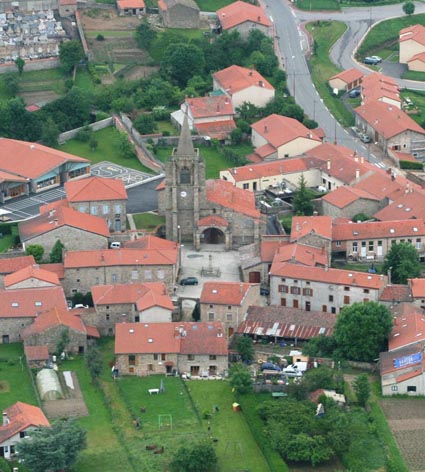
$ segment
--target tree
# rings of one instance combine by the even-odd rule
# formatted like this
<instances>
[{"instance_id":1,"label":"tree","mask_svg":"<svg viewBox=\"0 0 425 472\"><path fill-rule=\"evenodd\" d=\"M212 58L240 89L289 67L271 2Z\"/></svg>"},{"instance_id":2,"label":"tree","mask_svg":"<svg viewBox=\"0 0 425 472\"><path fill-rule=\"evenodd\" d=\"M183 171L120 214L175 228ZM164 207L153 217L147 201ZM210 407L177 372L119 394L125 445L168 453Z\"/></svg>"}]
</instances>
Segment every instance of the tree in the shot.
<instances>
[{"instance_id":1,"label":"tree","mask_svg":"<svg viewBox=\"0 0 425 472\"><path fill-rule=\"evenodd\" d=\"M237 145L241 143L242 142L243 134L241 129L240 128L236 128L231 131L231 140L232 144Z\"/></svg>"},{"instance_id":2,"label":"tree","mask_svg":"<svg viewBox=\"0 0 425 472\"><path fill-rule=\"evenodd\" d=\"M254 357L254 350L252 340L249 336L242 336L237 339L237 350L241 357L243 362L251 362Z\"/></svg>"},{"instance_id":3,"label":"tree","mask_svg":"<svg viewBox=\"0 0 425 472\"><path fill-rule=\"evenodd\" d=\"M302 382L307 384L309 391L313 391L319 389L334 389L335 385L334 370L326 366L322 366L314 369L310 369L303 375Z\"/></svg>"},{"instance_id":4,"label":"tree","mask_svg":"<svg viewBox=\"0 0 425 472\"><path fill-rule=\"evenodd\" d=\"M64 328L57 342L56 347L56 353L59 357L65 351L70 341L69 333L68 329Z\"/></svg>"},{"instance_id":5,"label":"tree","mask_svg":"<svg viewBox=\"0 0 425 472\"><path fill-rule=\"evenodd\" d=\"M126 133L125 132L121 132L119 136L119 147L121 154L124 158L129 159L135 157L135 150L134 145L130 142L128 137Z\"/></svg>"},{"instance_id":6,"label":"tree","mask_svg":"<svg viewBox=\"0 0 425 472\"><path fill-rule=\"evenodd\" d=\"M17 94L19 90L19 79L16 73L5 73L2 78L3 83L6 91L9 96L14 98Z\"/></svg>"},{"instance_id":7,"label":"tree","mask_svg":"<svg viewBox=\"0 0 425 472\"><path fill-rule=\"evenodd\" d=\"M383 305L373 302L355 303L350 306L345 307L338 316L334 332L334 336L336 343L338 353L343 357L352 360L370 362L377 358L380 352L385 351L389 334L393 326L392 316L389 310Z\"/></svg>"},{"instance_id":8,"label":"tree","mask_svg":"<svg viewBox=\"0 0 425 472\"><path fill-rule=\"evenodd\" d=\"M22 75L25 64L25 60L20 57L18 57L15 61L15 65L16 65L18 69L18 73L20 77Z\"/></svg>"},{"instance_id":9,"label":"tree","mask_svg":"<svg viewBox=\"0 0 425 472\"><path fill-rule=\"evenodd\" d=\"M366 406L368 400L370 396L371 390L369 379L367 374L362 374L357 376L353 384L353 388L355 393L357 397L358 402L362 407Z\"/></svg>"},{"instance_id":10,"label":"tree","mask_svg":"<svg viewBox=\"0 0 425 472\"><path fill-rule=\"evenodd\" d=\"M312 193L306 186L306 182L303 174L301 174L298 185L298 189L295 194L292 204L295 215L301 216L309 216L313 214L314 209L313 205L311 201L313 197Z\"/></svg>"},{"instance_id":11,"label":"tree","mask_svg":"<svg viewBox=\"0 0 425 472\"><path fill-rule=\"evenodd\" d=\"M403 12L407 15L413 15L415 11L415 5L414 3L410 1L406 1L403 5Z\"/></svg>"},{"instance_id":12,"label":"tree","mask_svg":"<svg viewBox=\"0 0 425 472\"><path fill-rule=\"evenodd\" d=\"M139 133L143 135L149 134L153 134L156 130L156 124L154 118L152 114L144 114L146 113L139 115L133 122L134 126Z\"/></svg>"},{"instance_id":13,"label":"tree","mask_svg":"<svg viewBox=\"0 0 425 472\"><path fill-rule=\"evenodd\" d=\"M335 339L331 336L320 335L309 340L303 347L303 354L312 357L331 357L333 354L336 347Z\"/></svg>"},{"instance_id":14,"label":"tree","mask_svg":"<svg viewBox=\"0 0 425 472\"><path fill-rule=\"evenodd\" d=\"M54 245L50 253L49 257L50 263L61 263L63 260L63 251L65 248L64 244L59 240L57 240Z\"/></svg>"},{"instance_id":15,"label":"tree","mask_svg":"<svg viewBox=\"0 0 425 472\"><path fill-rule=\"evenodd\" d=\"M149 23L145 17L137 28L135 35L138 46L149 51L151 47L157 36L157 33Z\"/></svg>"},{"instance_id":16,"label":"tree","mask_svg":"<svg viewBox=\"0 0 425 472\"><path fill-rule=\"evenodd\" d=\"M102 358L100 351L94 346L90 346L87 351L85 355L85 360L91 376L93 383L96 383L103 369Z\"/></svg>"},{"instance_id":17,"label":"tree","mask_svg":"<svg viewBox=\"0 0 425 472\"><path fill-rule=\"evenodd\" d=\"M391 270L391 283L400 284L406 284L408 278L418 278L421 274L421 267L418 253L415 247L409 243L394 243L385 258L383 269L384 274Z\"/></svg>"},{"instance_id":18,"label":"tree","mask_svg":"<svg viewBox=\"0 0 425 472\"><path fill-rule=\"evenodd\" d=\"M41 263L43 258L44 252L44 247L40 245L36 244L32 245L28 245L26 248L26 255L32 255L34 258L36 263Z\"/></svg>"},{"instance_id":19,"label":"tree","mask_svg":"<svg viewBox=\"0 0 425 472\"><path fill-rule=\"evenodd\" d=\"M205 65L205 58L202 50L194 44L190 43L177 43L169 46L166 51L164 61L162 65L162 69L165 74L169 75L172 80L178 85L183 88L186 87L188 80L195 75L201 75L204 73Z\"/></svg>"},{"instance_id":20,"label":"tree","mask_svg":"<svg viewBox=\"0 0 425 472\"><path fill-rule=\"evenodd\" d=\"M174 457L170 465L170 470L173 472L207 472L215 470L217 459L216 453L211 443L206 441L195 444L180 447L174 455Z\"/></svg>"},{"instance_id":21,"label":"tree","mask_svg":"<svg viewBox=\"0 0 425 472\"><path fill-rule=\"evenodd\" d=\"M49 116L42 126L41 139L42 143L47 146L52 147L57 146L58 142L58 138L60 131L57 125Z\"/></svg>"},{"instance_id":22,"label":"tree","mask_svg":"<svg viewBox=\"0 0 425 472\"><path fill-rule=\"evenodd\" d=\"M16 445L19 456L25 463L25 468L33 472L55 472L70 468L76 461L80 452L87 447L86 437L86 433L74 420L68 420L64 421L56 421L49 427L41 427L37 430L29 433L31 439L27 441L22 441Z\"/></svg>"},{"instance_id":23,"label":"tree","mask_svg":"<svg viewBox=\"0 0 425 472\"><path fill-rule=\"evenodd\" d=\"M231 366L229 370L229 374L230 382L231 386L235 389L236 393L242 395L248 393L252 391L252 382L251 373L245 365L240 363L236 363Z\"/></svg>"},{"instance_id":24,"label":"tree","mask_svg":"<svg viewBox=\"0 0 425 472\"><path fill-rule=\"evenodd\" d=\"M76 65L85 57L83 49L80 42L76 40L72 40L70 41L66 41L61 43L59 47L59 56L62 67L66 73L70 74Z\"/></svg>"}]
</instances>

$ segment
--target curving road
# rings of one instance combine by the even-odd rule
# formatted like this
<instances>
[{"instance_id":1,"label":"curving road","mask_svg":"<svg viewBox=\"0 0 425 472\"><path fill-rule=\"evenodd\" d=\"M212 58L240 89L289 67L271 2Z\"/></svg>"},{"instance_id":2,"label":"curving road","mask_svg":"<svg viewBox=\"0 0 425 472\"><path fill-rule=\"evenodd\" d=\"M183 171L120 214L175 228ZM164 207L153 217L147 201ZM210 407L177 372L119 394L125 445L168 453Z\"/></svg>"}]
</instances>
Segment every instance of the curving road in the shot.
<instances>
[{"instance_id":1,"label":"curving road","mask_svg":"<svg viewBox=\"0 0 425 472\"><path fill-rule=\"evenodd\" d=\"M285 66L289 91L299 105L304 109L305 113L318 122L320 127L325 130L327 141L346 146L366 157L372 162L382 167L381 157L370 152L369 148L362 143L339 124L327 109L312 83L310 73L305 56L308 49L308 41L301 27L303 22L318 20L336 20L345 22L347 26L347 31L333 47L331 53L331 60L342 69L347 69L355 66L361 69L366 73L371 73L370 69L356 62L353 58L353 53L372 24L381 20L404 15L401 4L388 6L368 8L354 8L344 9L340 12L311 12L303 11L292 8L292 4L283 0L262 0L266 10L274 25L275 40L281 55L280 60ZM406 81L399 79L400 85L408 88L425 89L425 84L411 81ZM425 4L415 2L415 13L425 13Z\"/></svg>"}]
</instances>

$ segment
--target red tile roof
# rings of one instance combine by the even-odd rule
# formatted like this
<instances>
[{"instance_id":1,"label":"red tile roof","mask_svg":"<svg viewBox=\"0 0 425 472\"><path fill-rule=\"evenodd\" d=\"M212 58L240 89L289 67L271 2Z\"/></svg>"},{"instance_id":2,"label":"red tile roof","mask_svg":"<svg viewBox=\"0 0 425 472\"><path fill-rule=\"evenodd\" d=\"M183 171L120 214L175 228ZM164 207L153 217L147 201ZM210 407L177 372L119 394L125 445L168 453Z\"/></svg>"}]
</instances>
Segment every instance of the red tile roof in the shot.
<instances>
[{"instance_id":1,"label":"red tile roof","mask_svg":"<svg viewBox=\"0 0 425 472\"><path fill-rule=\"evenodd\" d=\"M119 9L121 10L128 9L144 9L145 7L145 2L142 0L117 0L117 4Z\"/></svg>"},{"instance_id":2,"label":"red tile roof","mask_svg":"<svg viewBox=\"0 0 425 472\"><path fill-rule=\"evenodd\" d=\"M425 278L412 278L414 279L409 279L410 286L413 298L425 298Z\"/></svg>"},{"instance_id":3,"label":"red tile roof","mask_svg":"<svg viewBox=\"0 0 425 472\"><path fill-rule=\"evenodd\" d=\"M11 173L0 170L0 183L12 181L10 182L28 182L29 180L28 178L22 177L17 176Z\"/></svg>"},{"instance_id":4,"label":"red tile roof","mask_svg":"<svg viewBox=\"0 0 425 472\"><path fill-rule=\"evenodd\" d=\"M396 285L387 285L384 289L379 299L381 303L382 302L394 302L411 301L412 298L410 294L410 290L408 285L394 284Z\"/></svg>"},{"instance_id":5,"label":"red tile roof","mask_svg":"<svg viewBox=\"0 0 425 472\"><path fill-rule=\"evenodd\" d=\"M106 237L110 237L110 233L106 221L102 218L93 215L82 213L71 208L61 207L53 212L47 213L26 221L19 223L19 232L22 241L26 241L54 230L60 227L70 227L91 233Z\"/></svg>"},{"instance_id":6,"label":"red tile roof","mask_svg":"<svg viewBox=\"0 0 425 472\"><path fill-rule=\"evenodd\" d=\"M226 338L223 335L223 326L221 322L213 322L215 323L203 322L196 323L188 322L180 323L120 323L115 325L115 354L162 353L227 355L228 351Z\"/></svg>"},{"instance_id":7,"label":"red tile roof","mask_svg":"<svg viewBox=\"0 0 425 472\"><path fill-rule=\"evenodd\" d=\"M396 107L378 101L374 101L358 107L354 110L356 114L360 116L364 120L378 133L386 139L393 137L408 131L412 131L421 134L425 136L425 130L404 112Z\"/></svg>"},{"instance_id":8,"label":"red tile roof","mask_svg":"<svg viewBox=\"0 0 425 472\"><path fill-rule=\"evenodd\" d=\"M234 109L231 100L225 95L218 96L210 96L191 98L187 98L185 102L189 108L194 119L222 116L234 115Z\"/></svg>"},{"instance_id":9,"label":"red tile roof","mask_svg":"<svg viewBox=\"0 0 425 472\"><path fill-rule=\"evenodd\" d=\"M208 180L206 184L207 188L206 190L207 200L226 208L229 208L235 211L257 219L261 216L259 211L255 208L255 197L252 192L234 187L232 183L221 180Z\"/></svg>"},{"instance_id":10,"label":"red tile roof","mask_svg":"<svg viewBox=\"0 0 425 472\"><path fill-rule=\"evenodd\" d=\"M425 60L425 52L421 52L408 59L407 62L410 63L416 61L423 62L424 64Z\"/></svg>"},{"instance_id":11,"label":"red tile roof","mask_svg":"<svg viewBox=\"0 0 425 472\"><path fill-rule=\"evenodd\" d=\"M100 337L99 333L95 327L90 330L91 334L87 333L87 328L81 318L70 313L67 308L62 310L55 307L42 313L36 318L32 324L24 328L21 333L21 336L24 340L33 335L42 333L52 328L59 326L63 326L82 333L95 337Z\"/></svg>"},{"instance_id":12,"label":"red tile roof","mask_svg":"<svg viewBox=\"0 0 425 472\"><path fill-rule=\"evenodd\" d=\"M274 88L260 73L253 69L250 69L235 65L232 65L213 74L213 77L220 87L230 95L254 86L255 87L265 88L270 90L274 90Z\"/></svg>"},{"instance_id":13,"label":"red tile roof","mask_svg":"<svg viewBox=\"0 0 425 472\"><path fill-rule=\"evenodd\" d=\"M67 162L78 162L90 164L88 160L54 149L38 144L4 138L0 138L0 170L32 179L39 177L63 164Z\"/></svg>"},{"instance_id":14,"label":"red tile roof","mask_svg":"<svg viewBox=\"0 0 425 472\"><path fill-rule=\"evenodd\" d=\"M261 254L261 262L272 262L275 255L279 248L287 246L290 244L288 239L284 240L268 240L262 239L260 248Z\"/></svg>"},{"instance_id":15,"label":"red tile roof","mask_svg":"<svg viewBox=\"0 0 425 472\"><path fill-rule=\"evenodd\" d=\"M400 221L386 221L355 223L349 223L334 225L333 228L333 241L344 241L370 239L407 237L424 236L425 234L425 222L422 220L402 220Z\"/></svg>"},{"instance_id":16,"label":"red tile roof","mask_svg":"<svg viewBox=\"0 0 425 472\"><path fill-rule=\"evenodd\" d=\"M34 317L41 313L54 307L66 310L67 305L64 293L62 287L53 286L55 287L46 287L30 289L18 289L0 290L0 318Z\"/></svg>"},{"instance_id":17,"label":"red tile roof","mask_svg":"<svg viewBox=\"0 0 425 472\"><path fill-rule=\"evenodd\" d=\"M174 310L174 306L168 294L164 283L156 282L158 283L132 284L100 285L93 286L91 290L94 304L99 305L128 304L136 304L138 310L141 311L157 306L170 310Z\"/></svg>"},{"instance_id":18,"label":"red tile roof","mask_svg":"<svg viewBox=\"0 0 425 472\"><path fill-rule=\"evenodd\" d=\"M30 427L38 427L40 426L49 427L50 425L41 408L21 402L20 401L5 409L9 423L5 425L0 425L0 444L5 442L6 440Z\"/></svg>"},{"instance_id":19,"label":"red tile roof","mask_svg":"<svg viewBox=\"0 0 425 472\"><path fill-rule=\"evenodd\" d=\"M12 273L29 266L35 264L34 256L30 255L31 256L23 256L8 258L0 258L0 274L7 274Z\"/></svg>"},{"instance_id":20,"label":"red tile roof","mask_svg":"<svg viewBox=\"0 0 425 472\"><path fill-rule=\"evenodd\" d=\"M310 234L316 234L321 237L332 240L332 217L328 216L294 216L292 220L290 241L293 242L298 241L302 238Z\"/></svg>"},{"instance_id":21,"label":"red tile roof","mask_svg":"<svg viewBox=\"0 0 425 472\"><path fill-rule=\"evenodd\" d=\"M399 109L401 106L401 101L399 93L399 88L397 82L392 78L377 72L375 72L364 77L362 84L362 94L363 104L370 103L387 99L397 103Z\"/></svg>"},{"instance_id":22,"label":"red tile roof","mask_svg":"<svg viewBox=\"0 0 425 472\"><path fill-rule=\"evenodd\" d=\"M251 126L251 128L264 138L267 142L276 148L300 138L308 139L317 142L317 145L321 144L321 140L315 135L314 131L307 128L301 123L299 121L292 118L275 114L272 114L258 121Z\"/></svg>"},{"instance_id":23,"label":"red tile roof","mask_svg":"<svg viewBox=\"0 0 425 472\"><path fill-rule=\"evenodd\" d=\"M410 313L397 318L394 321L394 326L390 334L388 342L388 350L391 351L425 340L425 315L418 313Z\"/></svg>"},{"instance_id":24,"label":"red tile roof","mask_svg":"<svg viewBox=\"0 0 425 472\"><path fill-rule=\"evenodd\" d=\"M367 192L357 188L353 187L341 186L324 196L322 200L338 208L344 208L353 203L361 199L365 199L378 201L380 200Z\"/></svg>"},{"instance_id":25,"label":"red tile roof","mask_svg":"<svg viewBox=\"0 0 425 472\"><path fill-rule=\"evenodd\" d=\"M288 277L301 280L306 280L331 284L350 286L355 284L358 287L368 288L377 290L381 289L386 285L387 277L382 275L351 271L329 268L329 269L318 267L309 267L307 270L305 266L285 262L287 263L273 263L269 275L281 277Z\"/></svg>"},{"instance_id":26,"label":"red tile roof","mask_svg":"<svg viewBox=\"0 0 425 472\"><path fill-rule=\"evenodd\" d=\"M87 267L115 266L124 265L175 265L177 260L178 253L178 249L164 249L160 250L152 249L146 249L142 250L136 249L109 249L105 250L81 251L67 251L64 256L64 269Z\"/></svg>"},{"instance_id":27,"label":"red tile roof","mask_svg":"<svg viewBox=\"0 0 425 472\"><path fill-rule=\"evenodd\" d=\"M198 134L208 136L213 139L217 139L221 140L229 137L231 133L236 127L236 122L232 119L231 120L215 121L208 122L202 123L195 123L194 126Z\"/></svg>"},{"instance_id":28,"label":"red tile roof","mask_svg":"<svg viewBox=\"0 0 425 472\"><path fill-rule=\"evenodd\" d=\"M49 357L48 346L46 345L41 345L37 346L24 346L25 357L26 357L27 362L34 361L39 361L48 360L50 356Z\"/></svg>"},{"instance_id":29,"label":"red tile roof","mask_svg":"<svg viewBox=\"0 0 425 472\"><path fill-rule=\"evenodd\" d=\"M3 281L5 288L6 288L29 279L34 279L48 283L52 285L60 285L59 279L56 274L45 269L40 267L38 264L34 264L8 275L4 277Z\"/></svg>"},{"instance_id":30,"label":"red tile roof","mask_svg":"<svg viewBox=\"0 0 425 472\"><path fill-rule=\"evenodd\" d=\"M124 242L124 248L129 249L178 249L178 243L173 241L166 240L152 235L147 235L131 241Z\"/></svg>"},{"instance_id":31,"label":"red tile roof","mask_svg":"<svg viewBox=\"0 0 425 472\"><path fill-rule=\"evenodd\" d=\"M301 264L305 266L325 266L329 263L329 259L326 250L310 246L305 246L301 244L289 244L291 245L281 246L276 253L273 260L273 263L291 262Z\"/></svg>"},{"instance_id":32,"label":"red tile roof","mask_svg":"<svg viewBox=\"0 0 425 472\"><path fill-rule=\"evenodd\" d=\"M395 219L419 219L423 220L425 217L425 191L417 190L411 192L403 193L393 202L375 214L374 217L382 221L385 221ZM414 190L411 186L410 190Z\"/></svg>"},{"instance_id":33,"label":"red tile roof","mask_svg":"<svg viewBox=\"0 0 425 472\"><path fill-rule=\"evenodd\" d=\"M27 106L26 105L25 109L30 112L32 112L40 110L40 107L38 105L34 104L31 104ZM61 0L61 5L62 3L65 0ZM66 0L68 1L70 0Z\"/></svg>"},{"instance_id":34,"label":"red tile roof","mask_svg":"<svg viewBox=\"0 0 425 472\"><path fill-rule=\"evenodd\" d=\"M127 193L123 181L119 179L113 179L98 177L90 177L79 180L65 183L64 186L68 201L73 203L78 202L116 200L127 200Z\"/></svg>"},{"instance_id":35,"label":"red tile roof","mask_svg":"<svg viewBox=\"0 0 425 472\"><path fill-rule=\"evenodd\" d=\"M44 205L40 206L39 210L41 215L43 215L47 213L55 211L60 208L63 207L69 207L69 201L66 199L62 199L54 202L50 202Z\"/></svg>"},{"instance_id":36,"label":"red tile roof","mask_svg":"<svg viewBox=\"0 0 425 472\"><path fill-rule=\"evenodd\" d=\"M206 282L204 283L200 298L200 303L207 304L229 305L238 306L242 305L250 289L257 290L259 295L258 284L245 283L239 282L223 282L215 281L213 282Z\"/></svg>"},{"instance_id":37,"label":"red tile roof","mask_svg":"<svg viewBox=\"0 0 425 472\"><path fill-rule=\"evenodd\" d=\"M43 264L43 268L46 270L47 270L56 274L59 279L60 280L64 279L64 268L63 263L50 263L48 264Z\"/></svg>"},{"instance_id":38,"label":"red tile roof","mask_svg":"<svg viewBox=\"0 0 425 472\"><path fill-rule=\"evenodd\" d=\"M218 10L217 11L217 16L222 26L223 30L227 30L247 22L252 22L266 27L270 27L271 23L269 19L265 14L262 8L243 1L237 1Z\"/></svg>"},{"instance_id":39,"label":"red tile roof","mask_svg":"<svg viewBox=\"0 0 425 472\"><path fill-rule=\"evenodd\" d=\"M364 76L363 72L362 72L355 68L349 68L351 69L345 70L331 77L329 80L338 79L343 80L346 84L350 84L356 81L360 81Z\"/></svg>"},{"instance_id":40,"label":"red tile roof","mask_svg":"<svg viewBox=\"0 0 425 472\"><path fill-rule=\"evenodd\" d=\"M247 313L246 320L240 323L236 331L236 333L287 338L310 339L319 335L332 336L336 321L337 315L329 313L325 313L317 311L305 311L300 309L277 306L262 307L258 306L250 306Z\"/></svg>"},{"instance_id":41,"label":"red tile roof","mask_svg":"<svg viewBox=\"0 0 425 472\"><path fill-rule=\"evenodd\" d=\"M198 224L198 226L209 227L213 226L213 227L217 226L226 227L229 225L228 221L221 217L216 215L212 215L199 219Z\"/></svg>"},{"instance_id":42,"label":"red tile roof","mask_svg":"<svg viewBox=\"0 0 425 472\"><path fill-rule=\"evenodd\" d=\"M411 26L401 29L399 33L399 42L403 42L405 41L412 40L422 45L425 45L425 27L419 23L415 25Z\"/></svg>"}]
</instances>

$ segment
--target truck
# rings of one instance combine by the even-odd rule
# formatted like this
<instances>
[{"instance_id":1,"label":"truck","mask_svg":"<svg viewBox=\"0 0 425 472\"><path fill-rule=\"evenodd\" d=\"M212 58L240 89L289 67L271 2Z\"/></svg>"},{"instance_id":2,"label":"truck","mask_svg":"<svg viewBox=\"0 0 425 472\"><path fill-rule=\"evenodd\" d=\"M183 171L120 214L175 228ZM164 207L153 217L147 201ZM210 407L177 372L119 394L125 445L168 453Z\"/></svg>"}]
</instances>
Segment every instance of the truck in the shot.
<instances>
[{"instance_id":1,"label":"truck","mask_svg":"<svg viewBox=\"0 0 425 472\"><path fill-rule=\"evenodd\" d=\"M307 362L303 362L299 361L287 366L283 370L284 373L289 377L301 377L308 367Z\"/></svg>"}]
</instances>

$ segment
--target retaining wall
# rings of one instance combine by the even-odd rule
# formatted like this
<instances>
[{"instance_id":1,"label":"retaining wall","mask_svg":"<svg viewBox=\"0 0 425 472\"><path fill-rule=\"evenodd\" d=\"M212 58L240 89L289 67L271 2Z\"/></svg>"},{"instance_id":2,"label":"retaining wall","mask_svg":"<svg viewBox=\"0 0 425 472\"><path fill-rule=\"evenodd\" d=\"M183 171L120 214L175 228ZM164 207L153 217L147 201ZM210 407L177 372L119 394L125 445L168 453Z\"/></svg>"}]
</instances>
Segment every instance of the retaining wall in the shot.
<instances>
[{"instance_id":1,"label":"retaining wall","mask_svg":"<svg viewBox=\"0 0 425 472\"><path fill-rule=\"evenodd\" d=\"M93 131L97 131L114 125L114 121L112 117L110 117L88 125ZM74 138L84 127L79 127L60 134L58 138L59 144L63 144L67 141Z\"/></svg>"},{"instance_id":2,"label":"retaining wall","mask_svg":"<svg viewBox=\"0 0 425 472\"><path fill-rule=\"evenodd\" d=\"M30 60L25 61L24 71L29 71L44 70L56 68L60 66L60 62L59 58L46 58L48 59ZM18 69L14 62L12 63L0 64L0 74L10 72L18 72Z\"/></svg>"}]
</instances>

